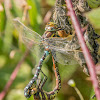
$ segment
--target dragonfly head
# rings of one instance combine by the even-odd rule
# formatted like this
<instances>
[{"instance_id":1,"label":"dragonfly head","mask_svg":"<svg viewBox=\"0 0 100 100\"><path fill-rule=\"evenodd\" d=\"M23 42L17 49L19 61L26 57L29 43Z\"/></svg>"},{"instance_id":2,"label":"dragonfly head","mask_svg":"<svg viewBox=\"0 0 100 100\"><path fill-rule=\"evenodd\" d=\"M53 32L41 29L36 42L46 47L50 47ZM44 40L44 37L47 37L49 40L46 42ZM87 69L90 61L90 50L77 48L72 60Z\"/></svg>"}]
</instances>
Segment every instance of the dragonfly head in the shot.
<instances>
[{"instance_id":1,"label":"dragonfly head","mask_svg":"<svg viewBox=\"0 0 100 100\"><path fill-rule=\"evenodd\" d=\"M47 31L51 31L49 32L53 31L57 31L57 25L53 22L48 22L46 25L45 30Z\"/></svg>"},{"instance_id":2,"label":"dragonfly head","mask_svg":"<svg viewBox=\"0 0 100 100\"><path fill-rule=\"evenodd\" d=\"M30 98L30 96L35 94L36 92L37 94L38 89L38 85L37 87L36 82L34 82L31 87L27 88L29 87L25 87L24 92L24 94L26 98Z\"/></svg>"},{"instance_id":3,"label":"dragonfly head","mask_svg":"<svg viewBox=\"0 0 100 100\"><path fill-rule=\"evenodd\" d=\"M37 93L38 89L37 88L33 88L31 91L32 96L33 95Z\"/></svg>"},{"instance_id":4,"label":"dragonfly head","mask_svg":"<svg viewBox=\"0 0 100 100\"><path fill-rule=\"evenodd\" d=\"M46 38L53 37L56 35L56 31L58 31L57 25L53 22L48 22L45 27L45 32L42 36L42 38Z\"/></svg>"},{"instance_id":5,"label":"dragonfly head","mask_svg":"<svg viewBox=\"0 0 100 100\"><path fill-rule=\"evenodd\" d=\"M37 93L38 89L38 87L34 82L31 88L31 95L35 95L33 94Z\"/></svg>"}]
</instances>

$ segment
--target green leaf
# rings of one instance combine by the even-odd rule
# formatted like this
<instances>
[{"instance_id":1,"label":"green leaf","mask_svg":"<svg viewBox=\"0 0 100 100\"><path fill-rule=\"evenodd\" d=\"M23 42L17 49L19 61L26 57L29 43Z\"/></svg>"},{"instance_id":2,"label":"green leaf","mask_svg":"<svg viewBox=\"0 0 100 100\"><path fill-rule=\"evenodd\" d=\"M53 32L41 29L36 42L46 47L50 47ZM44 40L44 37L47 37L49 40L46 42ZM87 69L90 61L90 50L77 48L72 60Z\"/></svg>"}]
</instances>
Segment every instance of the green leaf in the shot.
<instances>
[{"instance_id":1,"label":"green leaf","mask_svg":"<svg viewBox=\"0 0 100 100\"><path fill-rule=\"evenodd\" d=\"M96 7L100 6L100 0L87 0L88 4L91 8L98 8Z\"/></svg>"},{"instance_id":2,"label":"green leaf","mask_svg":"<svg viewBox=\"0 0 100 100\"><path fill-rule=\"evenodd\" d=\"M13 34L12 36L13 28L13 26L10 20L11 19L7 20L5 30L4 45L4 48L3 46L4 52L9 52L11 49L12 42L13 36L12 38Z\"/></svg>"},{"instance_id":3,"label":"green leaf","mask_svg":"<svg viewBox=\"0 0 100 100\"><path fill-rule=\"evenodd\" d=\"M18 8L18 6L15 1L16 0L11 0L12 6L12 14L18 17L22 17L22 9Z\"/></svg>"},{"instance_id":4,"label":"green leaf","mask_svg":"<svg viewBox=\"0 0 100 100\"><path fill-rule=\"evenodd\" d=\"M79 65L66 65L66 66L59 64L59 67L60 75L62 79L62 81L67 79L71 77L72 75L76 70L78 66ZM66 72L66 76L65 74Z\"/></svg>"},{"instance_id":5,"label":"green leaf","mask_svg":"<svg viewBox=\"0 0 100 100\"><path fill-rule=\"evenodd\" d=\"M0 55L0 69L3 67L6 62L6 57L4 55Z\"/></svg>"},{"instance_id":6,"label":"green leaf","mask_svg":"<svg viewBox=\"0 0 100 100\"><path fill-rule=\"evenodd\" d=\"M29 11L29 15L30 19L29 17L30 21L30 24L34 27L37 22L36 17L37 19L37 13L38 13L36 5L34 0L28 0L28 4L32 7L31 8Z\"/></svg>"},{"instance_id":7,"label":"green leaf","mask_svg":"<svg viewBox=\"0 0 100 100\"><path fill-rule=\"evenodd\" d=\"M85 14L88 19L92 25L93 25L95 29L100 29L100 8L96 8L98 9L93 9L93 10Z\"/></svg>"},{"instance_id":8,"label":"green leaf","mask_svg":"<svg viewBox=\"0 0 100 100\"><path fill-rule=\"evenodd\" d=\"M34 100L33 95L31 97L26 100Z\"/></svg>"},{"instance_id":9,"label":"green leaf","mask_svg":"<svg viewBox=\"0 0 100 100\"><path fill-rule=\"evenodd\" d=\"M40 25L42 21L41 18L42 20L40 13L40 4L36 1L38 0L29 0L27 1L28 3L31 7L31 9L29 9L29 15L30 23L32 27L34 30L34 31L38 31L40 28L39 24Z\"/></svg>"},{"instance_id":10,"label":"green leaf","mask_svg":"<svg viewBox=\"0 0 100 100\"><path fill-rule=\"evenodd\" d=\"M90 96L90 100L97 100L96 97L92 97L95 95L94 89L92 88Z\"/></svg>"},{"instance_id":11,"label":"green leaf","mask_svg":"<svg viewBox=\"0 0 100 100\"><path fill-rule=\"evenodd\" d=\"M5 12L2 5L0 6L2 6L2 10L0 10L0 31L1 33L4 29L5 25ZM0 35L1 35L1 34L0 33Z\"/></svg>"}]
</instances>

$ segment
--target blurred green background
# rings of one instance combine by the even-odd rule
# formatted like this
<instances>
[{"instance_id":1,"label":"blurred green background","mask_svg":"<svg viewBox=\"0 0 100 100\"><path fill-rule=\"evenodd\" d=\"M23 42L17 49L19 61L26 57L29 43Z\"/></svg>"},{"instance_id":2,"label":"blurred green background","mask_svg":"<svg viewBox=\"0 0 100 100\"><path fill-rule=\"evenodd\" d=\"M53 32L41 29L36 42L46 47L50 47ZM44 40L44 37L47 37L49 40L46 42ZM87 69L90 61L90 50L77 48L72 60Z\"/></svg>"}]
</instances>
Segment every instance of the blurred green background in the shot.
<instances>
[{"instance_id":1,"label":"blurred green background","mask_svg":"<svg viewBox=\"0 0 100 100\"><path fill-rule=\"evenodd\" d=\"M49 21L51 16L53 12L53 8L55 3L55 0L26 0L28 1L22 0L1 0L0 3L0 93L4 88L10 77L11 74L25 53L26 49L27 49L25 45L20 40L18 36L18 32L14 27L12 19L19 17L25 25L29 27L33 30L37 32L38 32L38 34L42 35L44 31L45 24ZM93 90L92 85L90 81L90 78L86 76L83 72L81 67L78 66L80 65L70 65L66 66L62 65L59 64L60 76L61 74L62 87L55 100L80 100L80 99L75 90L67 84L68 80L70 79L74 79L75 82L78 89L79 89L83 96L84 100L90 100L92 95L93 95ZM6 100L27 100L24 96L24 88L33 76L35 70L34 68L36 65L39 58L34 56L34 51L32 52L30 52L22 64L17 76L6 95L7 96L3 99ZM55 79L52 64L52 60L50 55L46 60L42 67L43 71L48 77L48 79L43 89L46 91L51 91L54 89L55 85ZM33 97L32 97L28 100L33 100ZM47 16L48 14L48 18Z\"/></svg>"}]
</instances>

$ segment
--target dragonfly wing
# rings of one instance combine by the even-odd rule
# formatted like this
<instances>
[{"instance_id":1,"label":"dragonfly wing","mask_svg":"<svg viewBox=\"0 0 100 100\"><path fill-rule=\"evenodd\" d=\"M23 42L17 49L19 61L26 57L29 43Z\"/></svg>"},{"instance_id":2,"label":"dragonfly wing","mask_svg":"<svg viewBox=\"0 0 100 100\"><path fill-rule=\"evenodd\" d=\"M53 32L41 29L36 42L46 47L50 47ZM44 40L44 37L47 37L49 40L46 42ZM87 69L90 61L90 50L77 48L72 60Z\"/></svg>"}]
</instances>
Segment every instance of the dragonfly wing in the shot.
<instances>
[{"instance_id":1,"label":"dragonfly wing","mask_svg":"<svg viewBox=\"0 0 100 100\"><path fill-rule=\"evenodd\" d=\"M49 38L44 40L47 42L44 42L49 44L44 44L49 47L50 51L51 50L54 57L56 61L60 63L65 65L70 64L74 64L78 63L77 60L78 62L80 58L84 64L85 63L85 59L84 59L82 51L80 50L80 46L78 42L78 39L77 41L72 39L71 41L69 38L69 37L65 38Z\"/></svg>"},{"instance_id":2,"label":"dragonfly wing","mask_svg":"<svg viewBox=\"0 0 100 100\"><path fill-rule=\"evenodd\" d=\"M39 54L39 51L41 53L43 53L44 49L43 51L44 47L41 41L42 41L42 39L40 35L34 31L33 31L27 27L17 19L14 19L14 24L17 29L18 30L20 34L19 35L26 46L33 52L34 52L35 56L36 55L38 54L40 56L41 55L42 57L42 54ZM38 51L38 53L36 53L37 51Z\"/></svg>"},{"instance_id":3,"label":"dragonfly wing","mask_svg":"<svg viewBox=\"0 0 100 100\"><path fill-rule=\"evenodd\" d=\"M61 50L62 53L62 49L66 51L70 51L79 49L80 47L78 40L77 41L69 37L62 38L60 37L51 37L53 38L49 37L51 38L45 38L45 40L44 40L46 44L43 45L47 46L48 44L50 50L51 49L55 49L57 51Z\"/></svg>"},{"instance_id":4,"label":"dragonfly wing","mask_svg":"<svg viewBox=\"0 0 100 100\"><path fill-rule=\"evenodd\" d=\"M58 37L54 37L56 38L47 38L44 40L44 44L45 48L46 46L51 50L57 51L58 52L65 53L70 51L79 50L80 49L80 45L79 45L78 41L73 41L69 39L69 37L62 38Z\"/></svg>"},{"instance_id":5,"label":"dragonfly wing","mask_svg":"<svg viewBox=\"0 0 100 100\"><path fill-rule=\"evenodd\" d=\"M63 52L59 52L55 51L52 50L52 54L55 60L59 63L65 65L70 65L77 64L77 63L74 57L74 54L70 53L72 54L67 54L69 53L65 54Z\"/></svg>"},{"instance_id":6,"label":"dragonfly wing","mask_svg":"<svg viewBox=\"0 0 100 100\"><path fill-rule=\"evenodd\" d=\"M17 19L14 19L14 24L17 29L18 30L20 34L18 35L21 35L24 42L26 39L33 41L35 43L39 43L41 41L41 37L37 32L33 31L27 27Z\"/></svg>"}]
</instances>

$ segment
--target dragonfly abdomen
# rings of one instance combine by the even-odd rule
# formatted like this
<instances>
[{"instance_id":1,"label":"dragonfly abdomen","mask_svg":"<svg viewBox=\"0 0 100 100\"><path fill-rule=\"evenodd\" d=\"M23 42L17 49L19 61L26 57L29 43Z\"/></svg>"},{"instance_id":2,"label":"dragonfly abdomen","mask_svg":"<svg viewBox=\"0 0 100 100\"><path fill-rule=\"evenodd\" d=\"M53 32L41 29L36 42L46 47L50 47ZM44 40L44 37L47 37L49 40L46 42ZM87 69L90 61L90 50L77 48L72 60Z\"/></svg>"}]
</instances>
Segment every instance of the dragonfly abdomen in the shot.
<instances>
[{"instance_id":1,"label":"dragonfly abdomen","mask_svg":"<svg viewBox=\"0 0 100 100\"><path fill-rule=\"evenodd\" d=\"M34 83L38 78L39 74L41 70L42 64L46 57L47 56L49 55L49 51L44 51L44 55L43 56L40 60L39 64L36 70L36 72L34 76L27 86L25 87L24 92L25 97L29 98L31 95L30 89Z\"/></svg>"}]
</instances>

